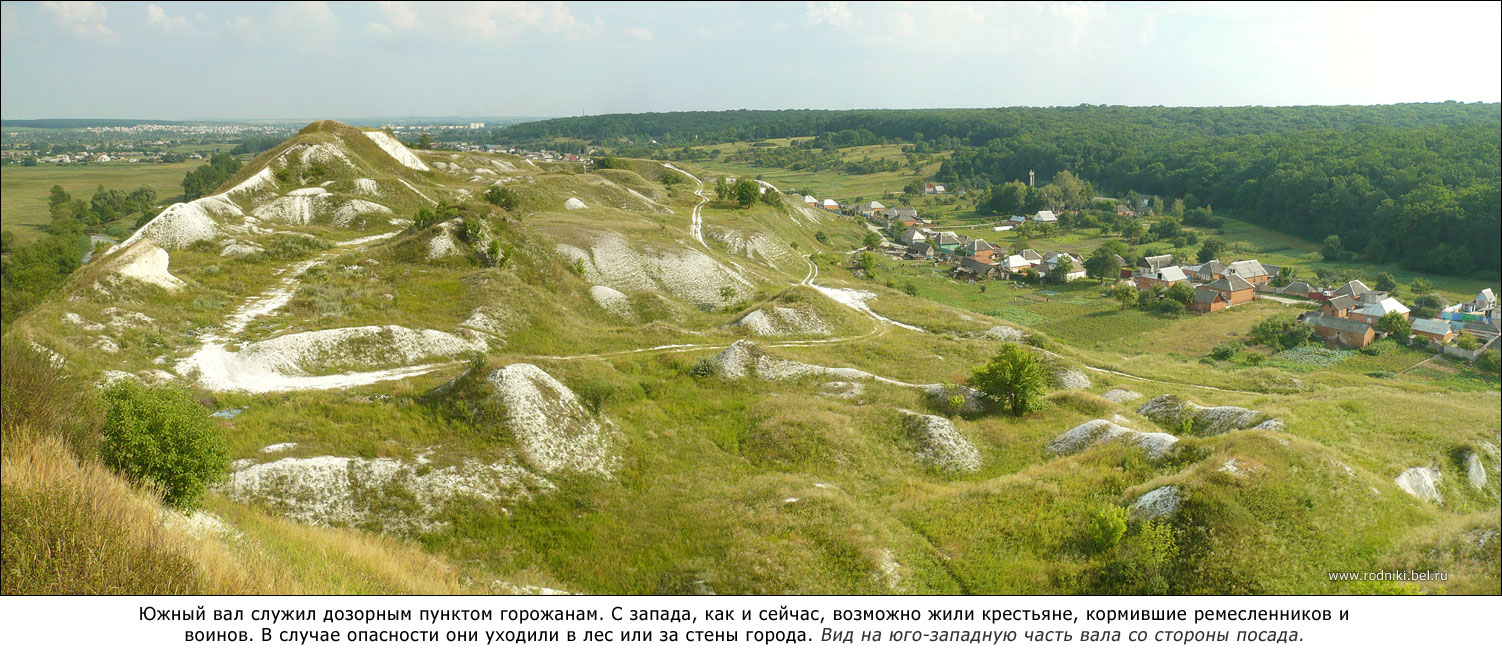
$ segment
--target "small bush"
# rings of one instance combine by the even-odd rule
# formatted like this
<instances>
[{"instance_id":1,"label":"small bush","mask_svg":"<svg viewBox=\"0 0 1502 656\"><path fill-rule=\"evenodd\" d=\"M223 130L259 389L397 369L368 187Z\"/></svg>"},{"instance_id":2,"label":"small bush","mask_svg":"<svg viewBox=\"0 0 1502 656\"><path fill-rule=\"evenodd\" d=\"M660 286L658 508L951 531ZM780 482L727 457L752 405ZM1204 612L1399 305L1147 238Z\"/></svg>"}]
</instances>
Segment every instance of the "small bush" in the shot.
<instances>
[{"instance_id":1,"label":"small bush","mask_svg":"<svg viewBox=\"0 0 1502 656\"><path fill-rule=\"evenodd\" d=\"M1218 345L1212 349L1211 354L1214 359L1223 361L1232 359L1241 352L1243 347L1240 343L1230 342Z\"/></svg>"},{"instance_id":2,"label":"small bush","mask_svg":"<svg viewBox=\"0 0 1502 656\"><path fill-rule=\"evenodd\" d=\"M205 409L187 391L174 388L147 388L132 381L110 386L104 393L105 412L101 456L106 465L133 479L153 482L161 487L165 503L183 509L191 509L198 504L207 486L219 478L228 469L227 449L218 427Z\"/></svg>"},{"instance_id":3,"label":"small bush","mask_svg":"<svg viewBox=\"0 0 1502 656\"><path fill-rule=\"evenodd\" d=\"M717 375L721 369L719 361L713 357L709 356L705 356L696 360L689 371L690 376L701 379Z\"/></svg>"},{"instance_id":4,"label":"small bush","mask_svg":"<svg viewBox=\"0 0 1502 656\"><path fill-rule=\"evenodd\" d=\"M1127 509L1115 505L1105 507L1096 512L1091 521L1087 531L1090 543L1099 551L1104 552L1116 546L1127 531Z\"/></svg>"},{"instance_id":5,"label":"small bush","mask_svg":"<svg viewBox=\"0 0 1502 656\"><path fill-rule=\"evenodd\" d=\"M1243 362L1248 365L1257 366L1263 364L1267 358L1262 353L1256 352L1247 352L1243 358Z\"/></svg>"},{"instance_id":6,"label":"small bush","mask_svg":"<svg viewBox=\"0 0 1502 656\"><path fill-rule=\"evenodd\" d=\"M1488 349L1477 359L1477 367L1482 370L1493 373L1497 373L1502 367L1502 356L1497 349Z\"/></svg>"}]
</instances>

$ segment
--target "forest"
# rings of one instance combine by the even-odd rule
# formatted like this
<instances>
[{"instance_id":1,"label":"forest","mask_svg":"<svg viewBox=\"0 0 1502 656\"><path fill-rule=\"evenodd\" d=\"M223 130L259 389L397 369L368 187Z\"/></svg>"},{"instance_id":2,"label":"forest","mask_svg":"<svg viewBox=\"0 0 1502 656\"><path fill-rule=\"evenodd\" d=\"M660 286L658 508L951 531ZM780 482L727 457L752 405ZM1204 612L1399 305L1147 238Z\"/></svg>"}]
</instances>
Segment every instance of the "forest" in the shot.
<instances>
[{"instance_id":1,"label":"forest","mask_svg":"<svg viewBox=\"0 0 1502 656\"><path fill-rule=\"evenodd\" d=\"M1208 207L1267 227L1331 244L1324 250L1333 259L1400 263L1418 270L1461 274L1497 272L1502 239L1502 104L1448 102L1375 106L1241 107L1146 107L1090 106L1047 108L818 111L814 110L690 112L564 118L516 125L497 130L496 139L511 143L566 138L619 148L657 140L657 150L736 141L813 136L804 147L821 149L886 142L912 143L914 152L949 152L935 180L977 190L1026 178L1033 169L1042 185L1064 170L1088 181L1101 193L1123 195L1129 192L1183 199L1189 208ZM780 148L754 157L809 168L823 163L815 152Z\"/></svg>"}]
</instances>

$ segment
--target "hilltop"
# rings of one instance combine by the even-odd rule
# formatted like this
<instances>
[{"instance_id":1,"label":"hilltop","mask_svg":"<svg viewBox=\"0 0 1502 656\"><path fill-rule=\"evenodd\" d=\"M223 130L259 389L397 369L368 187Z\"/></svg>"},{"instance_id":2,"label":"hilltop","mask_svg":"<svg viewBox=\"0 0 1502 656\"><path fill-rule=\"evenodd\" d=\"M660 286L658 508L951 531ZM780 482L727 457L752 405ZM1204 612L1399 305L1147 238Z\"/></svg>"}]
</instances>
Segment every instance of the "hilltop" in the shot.
<instances>
[{"instance_id":1,"label":"hilltop","mask_svg":"<svg viewBox=\"0 0 1502 656\"><path fill-rule=\"evenodd\" d=\"M217 573L195 590L663 593L1207 593L1498 592L1498 417L1495 395L1353 369L1214 368L1199 362L1203 328L1238 332L1285 309L1269 304L1169 324L1112 313L1085 282L1057 302L1037 293L988 315L968 306L972 288L900 291L857 265L870 229L763 181L746 204L715 199L713 165L617 157L611 169L497 153L414 150L383 131L320 120L253 160L210 196L170 206L113 249L78 270L55 296L12 324L5 347L39 355L32 369L80 381L80 399L114 380L186 388L218 416L234 464L188 525L168 524L144 552L171 551L186 570ZM152 496L45 437L6 429L6 559L21 523L49 516L15 500L59 497L80 508L101 488L136 511L121 522L151 523ZM1039 410L1016 418L995 411L961 382L1007 342L1041 359L1054 383ZM1419 587L1330 583L1324 572L1446 568L1451 579ZM14 475L40 457L88 473L90 488L42 475ZM1097 518L1122 516L1123 530L1109 546L1095 541ZM1237 418L1222 423L1166 418L1163 408ZM1076 340L1069 321L1118 335L1112 340ZM350 561L369 573L311 584ZM1429 470L1434 495L1413 493L1413 469Z\"/></svg>"}]
</instances>

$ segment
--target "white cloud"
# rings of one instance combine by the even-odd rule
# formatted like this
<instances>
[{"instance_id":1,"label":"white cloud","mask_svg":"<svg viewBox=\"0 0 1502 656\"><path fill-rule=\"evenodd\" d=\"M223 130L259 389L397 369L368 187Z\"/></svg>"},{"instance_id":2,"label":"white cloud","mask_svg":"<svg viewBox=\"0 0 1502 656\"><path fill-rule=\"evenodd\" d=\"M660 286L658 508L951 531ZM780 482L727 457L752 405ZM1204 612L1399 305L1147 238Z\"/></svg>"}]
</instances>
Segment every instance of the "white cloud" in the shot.
<instances>
[{"instance_id":1,"label":"white cloud","mask_svg":"<svg viewBox=\"0 0 1502 656\"><path fill-rule=\"evenodd\" d=\"M854 17L848 6L847 2L842 1L820 2L809 1L807 5L807 10L804 15L804 22L813 26L826 25L832 27L844 27L850 25L854 22Z\"/></svg>"},{"instance_id":2,"label":"white cloud","mask_svg":"<svg viewBox=\"0 0 1502 656\"><path fill-rule=\"evenodd\" d=\"M368 35L381 37L390 36L393 32L392 28L378 22L372 22L368 23L364 32Z\"/></svg>"},{"instance_id":3,"label":"white cloud","mask_svg":"<svg viewBox=\"0 0 1502 656\"><path fill-rule=\"evenodd\" d=\"M532 31L537 31L568 36L576 36L598 29L601 24L598 19L592 24L580 23L563 2L474 2L442 6L450 12L450 22L456 27L474 36L484 39L500 39L513 38Z\"/></svg>"},{"instance_id":4,"label":"white cloud","mask_svg":"<svg viewBox=\"0 0 1502 656\"><path fill-rule=\"evenodd\" d=\"M329 49L331 37L339 31L338 18L325 2L317 1L280 3L270 11L270 22L280 35L294 42L297 47L304 51L321 51Z\"/></svg>"},{"instance_id":5,"label":"white cloud","mask_svg":"<svg viewBox=\"0 0 1502 656\"><path fill-rule=\"evenodd\" d=\"M392 28L400 30L410 30L422 27L422 21L416 10L409 2L385 1L379 3L383 14Z\"/></svg>"},{"instance_id":6,"label":"white cloud","mask_svg":"<svg viewBox=\"0 0 1502 656\"><path fill-rule=\"evenodd\" d=\"M155 4L151 4L146 7L147 18L145 23L151 28L166 32L175 32L187 28L187 18L182 16L173 17L167 14L163 8Z\"/></svg>"},{"instance_id":7,"label":"white cloud","mask_svg":"<svg viewBox=\"0 0 1502 656\"><path fill-rule=\"evenodd\" d=\"M81 38L112 44L119 42L119 34L104 24L107 17L107 10L102 4L95 2L41 2L41 9L52 17L55 23Z\"/></svg>"},{"instance_id":8,"label":"white cloud","mask_svg":"<svg viewBox=\"0 0 1502 656\"><path fill-rule=\"evenodd\" d=\"M653 40L654 36L651 30L645 27L632 27L624 30L625 35L644 41L648 41Z\"/></svg>"}]
</instances>

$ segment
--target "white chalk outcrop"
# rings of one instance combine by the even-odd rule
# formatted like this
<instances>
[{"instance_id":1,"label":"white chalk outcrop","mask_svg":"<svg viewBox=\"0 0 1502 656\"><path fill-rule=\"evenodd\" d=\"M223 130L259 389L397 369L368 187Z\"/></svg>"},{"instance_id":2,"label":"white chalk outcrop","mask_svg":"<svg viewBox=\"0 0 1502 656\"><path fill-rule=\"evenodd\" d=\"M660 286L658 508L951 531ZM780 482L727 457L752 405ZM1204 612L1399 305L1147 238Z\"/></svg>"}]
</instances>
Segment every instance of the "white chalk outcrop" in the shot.
<instances>
[{"instance_id":1,"label":"white chalk outcrop","mask_svg":"<svg viewBox=\"0 0 1502 656\"><path fill-rule=\"evenodd\" d=\"M1236 430L1258 427L1269 420L1260 412L1236 406L1202 406L1170 394L1156 397L1140 407L1137 412L1162 426L1179 427L1188 424L1197 435L1215 435ZM1264 425L1281 427L1281 423Z\"/></svg>"},{"instance_id":2,"label":"white chalk outcrop","mask_svg":"<svg viewBox=\"0 0 1502 656\"><path fill-rule=\"evenodd\" d=\"M1444 503L1438 487L1441 477L1441 472L1437 467L1416 467L1408 469L1395 478L1395 483L1406 492L1417 498L1439 504Z\"/></svg>"},{"instance_id":3,"label":"white chalk outcrop","mask_svg":"<svg viewBox=\"0 0 1502 656\"><path fill-rule=\"evenodd\" d=\"M169 272L170 256L165 250L159 247L150 238L143 238L117 252L105 265L110 271L122 277L171 290L177 290L184 283Z\"/></svg>"},{"instance_id":4,"label":"white chalk outcrop","mask_svg":"<svg viewBox=\"0 0 1502 656\"><path fill-rule=\"evenodd\" d=\"M1142 449L1151 460L1161 458L1179 440L1171 434L1158 432L1143 432L1128 428L1104 419L1096 419L1084 423L1060 435L1048 444L1046 448L1052 453L1061 455L1078 451L1097 443L1116 441L1128 442Z\"/></svg>"},{"instance_id":5,"label":"white chalk outcrop","mask_svg":"<svg viewBox=\"0 0 1502 656\"><path fill-rule=\"evenodd\" d=\"M1129 514L1133 519L1154 520L1170 516L1178 510L1181 504L1181 500L1178 488L1171 485L1157 488L1141 495L1130 507Z\"/></svg>"},{"instance_id":6,"label":"white chalk outcrop","mask_svg":"<svg viewBox=\"0 0 1502 656\"><path fill-rule=\"evenodd\" d=\"M303 523L363 526L397 531L434 529L442 525L434 519L448 502L462 498L496 501L522 499L537 491L552 490L552 484L514 463L466 461L452 466L437 468L390 458L366 458L321 456L310 458L286 458L272 462L247 466L232 473L216 490L233 500L262 504L273 512ZM393 510L392 499L401 499L400 510Z\"/></svg>"},{"instance_id":7,"label":"white chalk outcrop","mask_svg":"<svg viewBox=\"0 0 1502 656\"><path fill-rule=\"evenodd\" d=\"M588 206L582 201L577 198L570 198L565 201L564 206L565 210L571 210L586 209Z\"/></svg>"},{"instance_id":8,"label":"white chalk outcrop","mask_svg":"<svg viewBox=\"0 0 1502 656\"><path fill-rule=\"evenodd\" d=\"M759 336L811 335L829 335L832 331L815 308L804 306L794 307L771 307L754 310L737 321L736 325L746 329L753 334Z\"/></svg>"},{"instance_id":9,"label":"white chalk outcrop","mask_svg":"<svg viewBox=\"0 0 1502 656\"><path fill-rule=\"evenodd\" d=\"M904 416L904 424L908 433L919 445L917 456L919 460L937 469L952 472L968 472L978 470L981 465L981 456L977 448L946 418L934 415L926 415L904 410L899 410Z\"/></svg>"},{"instance_id":10,"label":"white chalk outcrop","mask_svg":"<svg viewBox=\"0 0 1502 656\"><path fill-rule=\"evenodd\" d=\"M571 390L541 369L531 364L520 363L506 366L493 372L487 380L493 386L496 399L504 406L507 426L516 438L526 460L536 468L546 473L562 470L593 474L609 477L621 462L612 450L617 439L616 429L607 421L591 413Z\"/></svg>"},{"instance_id":11,"label":"white chalk outcrop","mask_svg":"<svg viewBox=\"0 0 1502 656\"><path fill-rule=\"evenodd\" d=\"M402 165L418 171L427 171L431 170L418 156L388 133L378 130L363 131L367 138Z\"/></svg>"},{"instance_id":12,"label":"white chalk outcrop","mask_svg":"<svg viewBox=\"0 0 1502 656\"><path fill-rule=\"evenodd\" d=\"M621 319L633 322L637 320L637 316L627 296L619 291L606 286L597 285L590 288L589 293L596 304L609 313Z\"/></svg>"}]
</instances>

